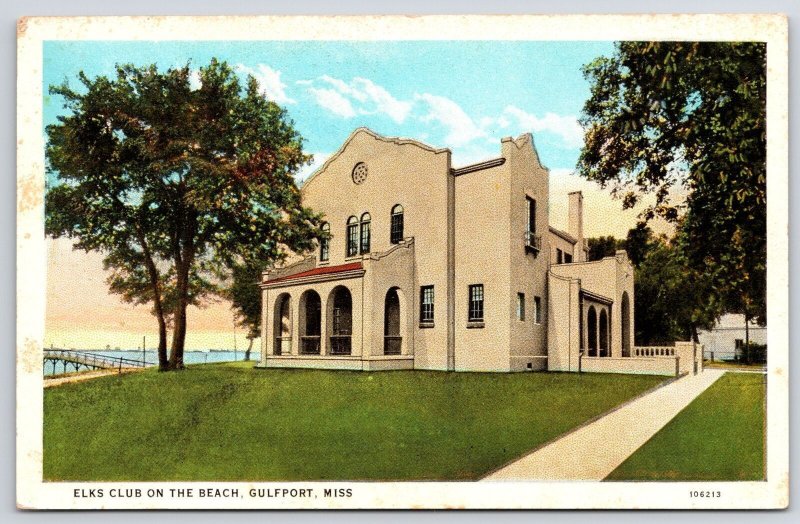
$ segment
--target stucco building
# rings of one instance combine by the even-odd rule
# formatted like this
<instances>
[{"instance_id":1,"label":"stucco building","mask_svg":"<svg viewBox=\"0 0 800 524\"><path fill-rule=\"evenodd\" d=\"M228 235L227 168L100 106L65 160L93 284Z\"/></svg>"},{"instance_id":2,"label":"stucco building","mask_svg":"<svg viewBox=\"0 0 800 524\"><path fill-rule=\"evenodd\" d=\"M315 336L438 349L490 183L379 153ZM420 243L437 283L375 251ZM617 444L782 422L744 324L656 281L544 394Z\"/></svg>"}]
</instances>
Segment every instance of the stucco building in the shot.
<instances>
[{"instance_id":1,"label":"stucco building","mask_svg":"<svg viewBox=\"0 0 800 524\"><path fill-rule=\"evenodd\" d=\"M570 200L567 232L549 226L549 172L540 161L530 134L501 140L498 157L454 169L450 149L437 149L413 140L384 137L362 127L302 186L303 204L324 214L329 237L316 251L263 275L262 367L311 367L345 369L418 369L466 371L581 370L651 372L655 369L675 370L675 361L644 365L633 356L633 269L624 251L599 261L589 263L583 235L583 199L580 191L558 197ZM625 360L626 367L612 364Z\"/></svg>"}]
</instances>

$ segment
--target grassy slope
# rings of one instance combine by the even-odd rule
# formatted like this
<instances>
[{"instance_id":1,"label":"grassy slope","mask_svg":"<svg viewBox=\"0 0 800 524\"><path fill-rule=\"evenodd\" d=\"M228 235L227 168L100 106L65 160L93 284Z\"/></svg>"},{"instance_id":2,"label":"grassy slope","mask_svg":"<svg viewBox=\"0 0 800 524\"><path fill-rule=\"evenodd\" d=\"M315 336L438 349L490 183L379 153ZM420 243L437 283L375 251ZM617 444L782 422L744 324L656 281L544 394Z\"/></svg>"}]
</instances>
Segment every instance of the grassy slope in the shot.
<instances>
[{"instance_id":1,"label":"grassy slope","mask_svg":"<svg viewBox=\"0 0 800 524\"><path fill-rule=\"evenodd\" d=\"M764 422L765 376L760 374L727 373L688 406L650 440L608 476L607 480L760 480L764 478Z\"/></svg>"},{"instance_id":2,"label":"grassy slope","mask_svg":"<svg viewBox=\"0 0 800 524\"><path fill-rule=\"evenodd\" d=\"M663 378L642 376L544 373L532 374L487 374L424 372L359 372L308 370L254 370L243 364L193 366L181 374L148 372L118 377L106 377L45 390L44 397L44 478L50 480L282 480L327 479L474 479L661 382Z\"/></svg>"}]
</instances>

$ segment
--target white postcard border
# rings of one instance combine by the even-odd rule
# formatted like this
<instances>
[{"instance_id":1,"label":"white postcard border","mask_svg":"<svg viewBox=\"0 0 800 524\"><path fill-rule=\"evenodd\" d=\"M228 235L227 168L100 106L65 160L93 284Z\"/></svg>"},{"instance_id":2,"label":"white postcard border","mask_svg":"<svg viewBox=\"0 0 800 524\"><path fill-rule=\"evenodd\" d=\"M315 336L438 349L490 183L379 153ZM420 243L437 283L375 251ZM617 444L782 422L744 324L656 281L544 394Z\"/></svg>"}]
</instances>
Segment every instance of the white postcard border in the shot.
<instances>
[{"instance_id":1,"label":"white postcard border","mask_svg":"<svg viewBox=\"0 0 800 524\"><path fill-rule=\"evenodd\" d=\"M726 509L787 507L789 489L788 332L788 43L786 18L779 15L528 15L468 16L446 15L442 16L220 17L108 17L26 18L18 24L17 202L17 499L20 508L109 509L209 508L230 509L281 508L710 508ZM767 152L768 184L768 342L769 348L767 403L767 480L763 482L638 482L632 483L556 482L421 482L385 483L355 482L205 483L72 483L42 482L42 353L44 329L46 256L43 221L44 167L44 138L42 134L42 52L44 40L193 40L200 34L203 40L407 40L766 40L768 61ZM101 489L168 489L238 488L243 498L153 497L125 498L75 497L75 490ZM352 499L248 497L251 487L276 489L346 487L353 489ZM721 498L692 498L690 491L722 491Z\"/></svg>"}]
</instances>

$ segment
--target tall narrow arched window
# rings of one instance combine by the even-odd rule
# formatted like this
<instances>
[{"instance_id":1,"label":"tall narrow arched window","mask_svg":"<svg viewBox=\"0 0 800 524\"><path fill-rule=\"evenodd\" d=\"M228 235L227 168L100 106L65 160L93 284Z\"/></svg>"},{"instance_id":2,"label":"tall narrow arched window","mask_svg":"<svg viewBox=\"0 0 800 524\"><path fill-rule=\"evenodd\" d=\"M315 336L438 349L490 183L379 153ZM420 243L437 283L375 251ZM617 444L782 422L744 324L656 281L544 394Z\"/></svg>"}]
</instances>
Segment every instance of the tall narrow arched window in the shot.
<instances>
[{"instance_id":1,"label":"tall narrow arched window","mask_svg":"<svg viewBox=\"0 0 800 524\"><path fill-rule=\"evenodd\" d=\"M347 241L346 244L346 256L351 257L358 254L358 220L355 216L351 216L347 221L346 236Z\"/></svg>"},{"instance_id":2,"label":"tall narrow arched window","mask_svg":"<svg viewBox=\"0 0 800 524\"><path fill-rule=\"evenodd\" d=\"M403 239L404 233L404 211L402 205L398 204L393 207L391 212L390 233L390 242L393 244L397 244Z\"/></svg>"},{"instance_id":3,"label":"tall narrow arched window","mask_svg":"<svg viewBox=\"0 0 800 524\"><path fill-rule=\"evenodd\" d=\"M324 236L320 241L320 261L329 261L330 241L330 227L329 223L326 222L321 225L321 230Z\"/></svg>"},{"instance_id":4,"label":"tall narrow arched window","mask_svg":"<svg viewBox=\"0 0 800 524\"><path fill-rule=\"evenodd\" d=\"M360 226L360 254L370 253L370 242L371 238L370 231L370 227L371 219L370 214L365 212L361 217Z\"/></svg>"}]
</instances>

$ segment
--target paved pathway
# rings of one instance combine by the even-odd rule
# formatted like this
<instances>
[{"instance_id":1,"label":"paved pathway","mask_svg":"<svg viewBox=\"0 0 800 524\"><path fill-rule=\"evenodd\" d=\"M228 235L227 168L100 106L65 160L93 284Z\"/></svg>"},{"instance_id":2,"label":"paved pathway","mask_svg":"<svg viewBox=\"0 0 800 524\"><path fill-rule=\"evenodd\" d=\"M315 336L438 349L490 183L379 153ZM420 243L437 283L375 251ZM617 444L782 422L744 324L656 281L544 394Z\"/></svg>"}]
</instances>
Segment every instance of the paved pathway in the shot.
<instances>
[{"instance_id":1,"label":"paved pathway","mask_svg":"<svg viewBox=\"0 0 800 524\"><path fill-rule=\"evenodd\" d=\"M702 373L683 377L640 398L634 400L603 417L566 435L518 460L507 465L487 476L484 480L584 480L599 481L605 478L625 460L671 420L685 407L726 372L718 369L705 369Z\"/></svg>"}]
</instances>

